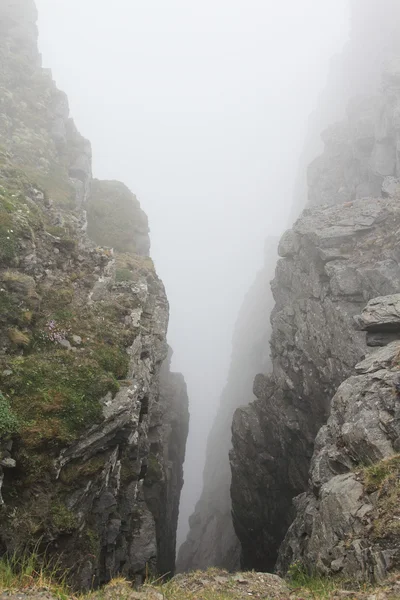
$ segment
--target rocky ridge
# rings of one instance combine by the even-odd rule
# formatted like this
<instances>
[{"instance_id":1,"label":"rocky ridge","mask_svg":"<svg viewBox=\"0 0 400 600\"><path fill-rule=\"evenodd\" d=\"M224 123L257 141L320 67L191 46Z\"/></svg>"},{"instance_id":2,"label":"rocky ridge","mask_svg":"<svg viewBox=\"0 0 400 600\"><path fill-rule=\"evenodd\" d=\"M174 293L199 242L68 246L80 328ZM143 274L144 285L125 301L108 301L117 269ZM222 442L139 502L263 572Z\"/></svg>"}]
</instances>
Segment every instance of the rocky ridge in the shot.
<instances>
[{"instance_id":1,"label":"rocky ridge","mask_svg":"<svg viewBox=\"0 0 400 600\"><path fill-rule=\"evenodd\" d=\"M38 544L60 560L76 587L85 588L104 582L119 573L137 579L152 570L174 570L175 538L188 419L186 387L181 376L169 373L166 339L169 309L165 291L149 256L148 221L135 197L121 183L92 181L90 144L78 132L69 114L67 97L56 88L49 71L42 69L37 48L36 8L31 0L8 0L0 6L0 54L2 69L0 76L0 228L0 553L23 552ZM114 219L105 236L111 205Z\"/></svg>"},{"instance_id":2,"label":"rocky ridge","mask_svg":"<svg viewBox=\"0 0 400 600\"><path fill-rule=\"evenodd\" d=\"M291 499L308 489L309 468L315 445L317 453L329 440L317 433L330 416L332 398L341 384L353 375L355 366L363 360L368 351L368 346L383 346L393 341L395 332L379 325L366 336L355 324L355 318L371 299L400 292L400 271L398 251L399 211L397 180L400 173L397 161L398 114L400 83L398 64L395 60L385 70L382 93L379 97L351 104L346 121L330 129L324 136L326 147L324 155L310 168L310 199L325 203L306 210L292 229L283 236L279 249L280 257L272 287L276 304L271 317L273 374L256 376L254 390L257 400L245 408L236 411L233 423L233 449L231 453L232 481L231 489L234 525L242 546L242 567L268 570L274 567L280 545L295 514ZM321 556L311 553L311 544L310 553L293 551L293 559L299 556L308 567L317 566L321 571ZM311 492L320 498L328 496L329 480L317 493L318 478L311 472ZM302 545L306 530L293 526L291 546ZM329 536L327 529L334 526L325 512L321 524L323 534ZM359 571L361 579L375 569L369 564ZM345 545L349 541L342 529L334 533ZM385 411L395 420L394 405L388 401ZM345 477L341 459L338 466L333 459L330 467L339 469L340 476ZM291 560L286 553L279 563L287 568ZM299 502L297 523L306 504ZM322 532L314 529L315 538L319 535L322 553ZM359 435L369 436L367 430L358 431ZM355 404L362 411L362 401ZM384 457L377 454L374 461Z\"/></svg>"}]
</instances>

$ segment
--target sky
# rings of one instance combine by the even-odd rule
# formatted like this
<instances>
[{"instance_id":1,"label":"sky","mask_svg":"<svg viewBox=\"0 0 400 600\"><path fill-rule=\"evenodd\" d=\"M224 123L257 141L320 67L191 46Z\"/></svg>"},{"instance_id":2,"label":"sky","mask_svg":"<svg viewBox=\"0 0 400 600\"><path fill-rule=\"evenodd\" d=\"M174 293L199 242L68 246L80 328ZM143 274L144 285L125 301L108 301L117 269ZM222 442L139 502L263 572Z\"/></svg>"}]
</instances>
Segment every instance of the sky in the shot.
<instances>
[{"instance_id":1,"label":"sky","mask_svg":"<svg viewBox=\"0 0 400 600\"><path fill-rule=\"evenodd\" d=\"M243 298L264 260L264 239L269 235L279 235L288 227L298 163L306 133L308 116L317 104L328 73L330 57L341 49L348 37L349 20L347 0L42 0L38 0L40 43L44 66L51 68L58 86L68 93L72 115L81 133L92 141L94 176L104 179L119 179L128 185L137 196L149 217L152 246L151 255L165 284L171 307L169 342L174 351L173 368L185 374L190 398L191 423L185 467L185 484L182 497L179 542L187 531L187 519L200 495L206 440L228 372L233 328Z\"/></svg>"}]
</instances>

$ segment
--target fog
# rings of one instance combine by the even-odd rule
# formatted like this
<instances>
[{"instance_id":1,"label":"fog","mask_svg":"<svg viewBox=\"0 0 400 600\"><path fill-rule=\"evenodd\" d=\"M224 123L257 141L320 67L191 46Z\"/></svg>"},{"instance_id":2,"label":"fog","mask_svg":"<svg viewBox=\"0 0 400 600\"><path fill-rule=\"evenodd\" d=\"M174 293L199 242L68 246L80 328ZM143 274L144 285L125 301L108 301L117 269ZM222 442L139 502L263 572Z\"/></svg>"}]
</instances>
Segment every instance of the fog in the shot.
<instances>
[{"instance_id":1,"label":"fog","mask_svg":"<svg viewBox=\"0 0 400 600\"><path fill-rule=\"evenodd\" d=\"M348 36L349 21L347 0L282 0L278 2L258 0L37 0L40 17L40 46L45 67L51 67L58 86L68 93L72 114L82 134L92 141L95 177L123 180L137 195L150 220L153 259L166 286L171 308L169 341L174 351L173 368L185 374L190 397L191 421L181 507L180 542L187 529L187 520L200 493L206 439L228 371L233 327L243 298L263 260L264 237L279 234L287 227L298 163L306 131L308 114L313 110L326 80L330 57L342 47Z\"/></svg>"}]
</instances>

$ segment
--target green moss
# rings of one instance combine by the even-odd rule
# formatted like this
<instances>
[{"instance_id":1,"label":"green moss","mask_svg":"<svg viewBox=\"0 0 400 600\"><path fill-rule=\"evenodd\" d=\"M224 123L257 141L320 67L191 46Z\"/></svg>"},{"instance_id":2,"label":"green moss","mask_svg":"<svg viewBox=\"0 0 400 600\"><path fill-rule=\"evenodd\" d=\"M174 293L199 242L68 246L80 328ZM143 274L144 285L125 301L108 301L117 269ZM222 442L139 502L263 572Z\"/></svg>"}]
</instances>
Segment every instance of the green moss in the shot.
<instances>
[{"instance_id":1,"label":"green moss","mask_svg":"<svg viewBox=\"0 0 400 600\"><path fill-rule=\"evenodd\" d=\"M116 346L103 344L96 349L94 353L94 358L104 370L113 374L118 379L123 379L127 375L129 363L129 357L125 349L122 349Z\"/></svg>"},{"instance_id":2,"label":"green moss","mask_svg":"<svg viewBox=\"0 0 400 600\"><path fill-rule=\"evenodd\" d=\"M5 398L0 391L0 437L4 437L9 436L15 433L18 429L19 424L18 419L12 409L9 401Z\"/></svg>"},{"instance_id":3,"label":"green moss","mask_svg":"<svg viewBox=\"0 0 400 600\"><path fill-rule=\"evenodd\" d=\"M101 548L101 541L98 533L90 528L86 528L83 534L83 544L87 549L88 553L94 556L98 556L100 552Z\"/></svg>"},{"instance_id":4,"label":"green moss","mask_svg":"<svg viewBox=\"0 0 400 600\"><path fill-rule=\"evenodd\" d=\"M60 532L66 533L70 533L77 529L78 525L78 521L76 517L73 512L68 509L58 498L51 504L50 515L51 523L54 528Z\"/></svg>"},{"instance_id":5,"label":"green moss","mask_svg":"<svg viewBox=\"0 0 400 600\"><path fill-rule=\"evenodd\" d=\"M83 430L88 423L99 422L102 412L99 400L109 392L115 394L119 388L117 381L110 373L105 373L97 361L60 350L47 350L25 357L18 357L7 361L12 374L6 380L6 390L10 396L12 406L22 423L21 435L30 447L37 447L44 444L53 446L72 439Z\"/></svg>"}]
</instances>

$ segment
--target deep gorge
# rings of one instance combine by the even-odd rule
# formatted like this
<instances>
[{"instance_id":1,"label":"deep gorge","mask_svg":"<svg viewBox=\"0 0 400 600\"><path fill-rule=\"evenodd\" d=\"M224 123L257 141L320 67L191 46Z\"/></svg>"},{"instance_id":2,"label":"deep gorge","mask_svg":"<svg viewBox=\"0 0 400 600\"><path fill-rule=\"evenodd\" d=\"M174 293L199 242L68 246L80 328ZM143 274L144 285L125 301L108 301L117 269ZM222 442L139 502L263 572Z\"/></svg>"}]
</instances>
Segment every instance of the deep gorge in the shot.
<instances>
[{"instance_id":1,"label":"deep gorge","mask_svg":"<svg viewBox=\"0 0 400 600\"><path fill-rule=\"evenodd\" d=\"M400 49L399 43L400 11L396 2L352 2L351 38L332 69L319 107L310 120L308 135L298 174L292 213L300 215L281 238L267 237L263 264L245 298L233 334L230 370L208 441L202 493L189 523L190 530L176 557L176 540L189 419L189 400L184 376L171 370L172 349L168 344L169 300L152 260L148 218L135 195L123 182L93 178L91 143L82 137L70 116L67 95L58 89L49 71L43 68L38 48L37 11L33 0L8 0L0 5L0 502L0 556L40 549L57 559L75 589L88 590L121 575L139 584L148 578L213 567L236 571L276 572L284 578L294 565L326 577L347 577L360 582L381 582L400 568L399 489L400 417L399 384L400 320ZM307 198L305 202L304 173L307 161ZM365 60L366 46L374 60ZM318 156L319 135L323 146Z\"/></svg>"}]
</instances>

